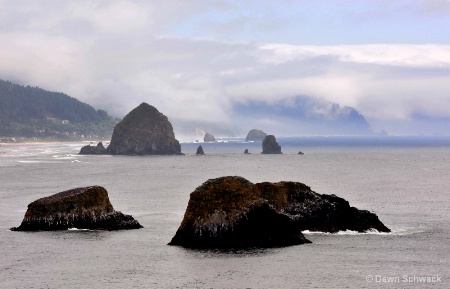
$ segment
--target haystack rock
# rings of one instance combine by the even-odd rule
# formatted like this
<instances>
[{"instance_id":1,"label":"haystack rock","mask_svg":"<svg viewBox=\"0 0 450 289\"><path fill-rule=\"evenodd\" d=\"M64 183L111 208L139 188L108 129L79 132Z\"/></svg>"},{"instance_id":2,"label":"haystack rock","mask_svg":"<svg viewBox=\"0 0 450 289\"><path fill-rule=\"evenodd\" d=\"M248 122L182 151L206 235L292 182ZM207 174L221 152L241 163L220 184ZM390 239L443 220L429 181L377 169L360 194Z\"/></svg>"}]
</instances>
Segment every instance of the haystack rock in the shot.
<instances>
[{"instance_id":1,"label":"haystack rock","mask_svg":"<svg viewBox=\"0 0 450 289\"><path fill-rule=\"evenodd\" d=\"M81 155L101 154L106 154L107 152L106 148L103 146L102 142L100 142L95 146L91 146L90 144L83 147L81 149L79 153Z\"/></svg>"},{"instance_id":2,"label":"haystack rock","mask_svg":"<svg viewBox=\"0 0 450 289\"><path fill-rule=\"evenodd\" d=\"M312 191L308 186L296 182L262 183L254 184L241 177L233 176L228 176L206 181L192 193L183 219L179 228L169 244L192 248L231 248L254 247L276 247L310 243L302 234L303 230L319 231L335 233L341 230L351 230L362 232L373 229L384 232L390 231L378 218L375 214L351 207L347 201L334 195L321 195Z\"/></svg>"},{"instance_id":3,"label":"haystack rock","mask_svg":"<svg viewBox=\"0 0 450 289\"><path fill-rule=\"evenodd\" d=\"M260 130L256 129L253 129L248 132L248 133L245 141L248 142L250 141L259 142L263 141L267 134Z\"/></svg>"},{"instance_id":4,"label":"haystack rock","mask_svg":"<svg viewBox=\"0 0 450 289\"><path fill-rule=\"evenodd\" d=\"M214 142L216 141L214 136L212 134L208 133L206 133L204 137L204 142Z\"/></svg>"},{"instance_id":5,"label":"haystack rock","mask_svg":"<svg viewBox=\"0 0 450 289\"><path fill-rule=\"evenodd\" d=\"M197 148L196 155L204 155L204 152L202 146L201 145Z\"/></svg>"},{"instance_id":6,"label":"haystack rock","mask_svg":"<svg viewBox=\"0 0 450 289\"><path fill-rule=\"evenodd\" d=\"M107 149L107 153L115 155L162 155L181 154L181 148L179 142L175 138L172 126L167 117L161 113L154 107L146 103L142 103L125 116L122 121L115 126L110 144Z\"/></svg>"},{"instance_id":7,"label":"haystack rock","mask_svg":"<svg viewBox=\"0 0 450 289\"><path fill-rule=\"evenodd\" d=\"M110 230L137 229L142 227L133 217L114 210L112 204L110 203L107 191L103 187L97 186L92 186L73 189L39 199L29 204L23 220L20 226L10 230L17 231L40 231L65 230L72 228L98 230Z\"/></svg>"},{"instance_id":8,"label":"haystack rock","mask_svg":"<svg viewBox=\"0 0 450 289\"><path fill-rule=\"evenodd\" d=\"M273 135L269 135L265 137L262 143L262 150L263 148L262 154L282 154L281 149L281 148L277 142L275 136Z\"/></svg>"}]
</instances>

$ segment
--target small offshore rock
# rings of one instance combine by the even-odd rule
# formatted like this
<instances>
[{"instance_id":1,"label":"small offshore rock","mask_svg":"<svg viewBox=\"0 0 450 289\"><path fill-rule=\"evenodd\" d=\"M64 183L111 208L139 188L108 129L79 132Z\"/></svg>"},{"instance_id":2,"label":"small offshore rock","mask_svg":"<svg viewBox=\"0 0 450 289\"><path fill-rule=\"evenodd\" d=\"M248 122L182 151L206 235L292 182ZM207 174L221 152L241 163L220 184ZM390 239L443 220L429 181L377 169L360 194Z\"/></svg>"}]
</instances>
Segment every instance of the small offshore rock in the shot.
<instances>
[{"instance_id":1,"label":"small offshore rock","mask_svg":"<svg viewBox=\"0 0 450 289\"><path fill-rule=\"evenodd\" d=\"M114 210L105 188L98 186L91 186L72 189L46 197L37 200L29 204L23 220L19 227L11 228L12 231L42 231L65 230L72 228L96 230L109 230L138 229L142 227L133 217Z\"/></svg>"},{"instance_id":2,"label":"small offshore rock","mask_svg":"<svg viewBox=\"0 0 450 289\"><path fill-rule=\"evenodd\" d=\"M248 150L249 149L245 149L244 154L250 154Z\"/></svg>"},{"instance_id":3,"label":"small offshore rock","mask_svg":"<svg viewBox=\"0 0 450 289\"><path fill-rule=\"evenodd\" d=\"M263 148L262 154L282 154L280 145L278 144L274 135L269 135L265 137L262 143L262 150Z\"/></svg>"},{"instance_id":4,"label":"small offshore rock","mask_svg":"<svg viewBox=\"0 0 450 289\"><path fill-rule=\"evenodd\" d=\"M201 145L197 148L196 155L204 155L204 152L202 146Z\"/></svg>"},{"instance_id":5,"label":"small offshore rock","mask_svg":"<svg viewBox=\"0 0 450 289\"><path fill-rule=\"evenodd\" d=\"M106 154L107 152L106 148L104 147L102 142L100 142L95 146L91 146L90 144L82 147L79 153L81 155L91 155Z\"/></svg>"},{"instance_id":6,"label":"small offshore rock","mask_svg":"<svg viewBox=\"0 0 450 289\"><path fill-rule=\"evenodd\" d=\"M304 153L300 151L299 150L298 155L304 155Z\"/></svg>"}]
</instances>

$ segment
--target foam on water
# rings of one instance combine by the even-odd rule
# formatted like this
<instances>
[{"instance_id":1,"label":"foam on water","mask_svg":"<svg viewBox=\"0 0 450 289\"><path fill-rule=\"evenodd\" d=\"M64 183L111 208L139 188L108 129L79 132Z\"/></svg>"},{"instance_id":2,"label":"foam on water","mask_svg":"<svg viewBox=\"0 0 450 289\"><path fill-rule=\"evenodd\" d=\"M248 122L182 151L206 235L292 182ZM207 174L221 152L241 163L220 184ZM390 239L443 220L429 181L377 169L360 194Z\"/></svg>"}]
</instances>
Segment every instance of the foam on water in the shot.
<instances>
[{"instance_id":1,"label":"foam on water","mask_svg":"<svg viewBox=\"0 0 450 289\"><path fill-rule=\"evenodd\" d=\"M20 160L17 162L26 164L29 163L42 163L45 161L35 160Z\"/></svg>"},{"instance_id":2,"label":"foam on water","mask_svg":"<svg viewBox=\"0 0 450 289\"><path fill-rule=\"evenodd\" d=\"M68 228L68 231L92 231L88 229L83 229L73 228Z\"/></svg>"},{"instance_id":3,"label":"foam on water","mask_svg":"<svg viewBox=\"0 0 450 289\"><path fill-rule=\"evenodd\" d=\"M315 231L310 231L308 230L302 231L303 234L308 235L313 235L336 236L347 236L370 235L393 236L401 236L417 234L425 232L427 230L422 229L412 228L403 228L399 229L394 229L390 231L392 232L379 232L379 231L375 229L371 229L365 232L352 231L352 230L339 231L335 233Z\"/></svg>"},{"instance_id":4,"label":"foam on water","mask_svg":"<svg viewBox=\"0 0 450 289\"><path fill-rule=\"evenodd\" d=\"M67 160L74 159L78 156L74 155L70 155L71 154L67 155L54 155L51 157L56 158L62 160Z\"/></svg>"}]
</instances>

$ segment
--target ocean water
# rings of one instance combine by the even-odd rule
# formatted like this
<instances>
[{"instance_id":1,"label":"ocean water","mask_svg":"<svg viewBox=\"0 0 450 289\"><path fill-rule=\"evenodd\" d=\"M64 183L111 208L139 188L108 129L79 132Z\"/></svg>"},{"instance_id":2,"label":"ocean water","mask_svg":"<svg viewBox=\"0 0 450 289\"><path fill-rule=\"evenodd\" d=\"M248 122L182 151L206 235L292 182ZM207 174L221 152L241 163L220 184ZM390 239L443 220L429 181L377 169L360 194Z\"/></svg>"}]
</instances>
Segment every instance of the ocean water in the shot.
<instances>
[{"instance_id":1,"label":"ocean water","mask_svg":"<svg viewBox=\"0 0 450 289\"><path fill-rule=\"evenodd\" d=\"M78 156L78 150L86 143L30 144L0 145L0 288L450 288L450 140L445 138L359 138L279 138L284 155L261 155L261 143L246 143L236 139L212 144L202 143L206 156L194 156L198 143L182 143L182 150L186 156ZM167 245L179 226L192 191L208 179L226 175L239 175L253 182L270 181L296 181L305 183L318 193L335 194L348 200L353 207L374 211L393 233L371 233L340 232L336 234L304 232L312 244L273 249L226 250L191 250ZM72 188L92 185L105 186L115 209L134 216L144 227L144 229L114 232L73 230L58 232L13 232L8 229L20 224L29 203L39 198ZM253 154L243 155L244 149L248 149ZM306 154L298 155L299 150Z\"/></svg>"}]
</instances>

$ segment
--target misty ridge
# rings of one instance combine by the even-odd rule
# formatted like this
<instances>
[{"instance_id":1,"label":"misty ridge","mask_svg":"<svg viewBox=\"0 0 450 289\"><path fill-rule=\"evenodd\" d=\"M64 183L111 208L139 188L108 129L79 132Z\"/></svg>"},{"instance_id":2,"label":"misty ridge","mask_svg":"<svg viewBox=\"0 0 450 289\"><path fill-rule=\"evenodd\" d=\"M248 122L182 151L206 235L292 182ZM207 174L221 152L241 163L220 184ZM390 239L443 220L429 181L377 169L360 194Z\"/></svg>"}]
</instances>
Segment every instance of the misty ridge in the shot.
<instances>
[{"instance_id":1,"label":"misty ridge","mask_svg":"<svg viewBox=\"0 0 450 289\"><path fill-rule=\"evenodd\" d=\"M174 118L173 122L176 134L188 138L194 136L199 137L206 132L211 132L216 135L221 136L243 137L251 128L259 128L267 132L281 136L309 136L328 135L332 136L341 135L371 135L374 133L369 123L362 114L355 109L347 106L342 107L338 104L305 96L298 96L272 103L268 103L261 101L257 101L237 102L232 105L232 123L218 123L210 119L206 119L202 122L187 122L180 119Z\"/></svg>"},{"instance_id":2,"label":"misty ridge","mask_svg":"<svg viewBox=\"0 0 450 289\"><path fill-rule=\"evenodd\" d=\"M86 138L109 138L115 125L118 120L113 118L105 111L100 109L96 110L91 106L63 93L49 91L36 87L18 85L8 81L0 80L0 137L17 137L47 139L55 139L64 140Z\"/></svg>"},{"instance_id":3,"label":"misty ridge","mask_svg":"<svg viewBox=\"0 0 450 289\"><path fill-rule=\"evenodd\" d=\"M298 96L273 103L268 103L260 101L235 102L232 107L232 122L218 122L208 117L199 117L200 120L187 120L168 115L169 119L173 124L176 135L184 139L203 137L206 131L221 137L243 137L251 128L260 128L271 133L284 136L321 135L369 135L374 133L365 117L353 108L304 96ZM30 137L67 139L72 138L108 138L119 119L115 119L103 110L95 108L63 93L49 91L36 87L18 85L8 81L0 80L0 137Z\"/></svg>"}]
</instances>

